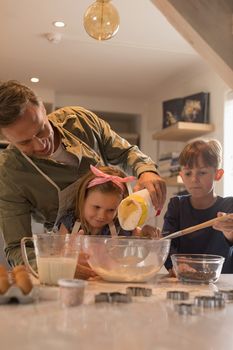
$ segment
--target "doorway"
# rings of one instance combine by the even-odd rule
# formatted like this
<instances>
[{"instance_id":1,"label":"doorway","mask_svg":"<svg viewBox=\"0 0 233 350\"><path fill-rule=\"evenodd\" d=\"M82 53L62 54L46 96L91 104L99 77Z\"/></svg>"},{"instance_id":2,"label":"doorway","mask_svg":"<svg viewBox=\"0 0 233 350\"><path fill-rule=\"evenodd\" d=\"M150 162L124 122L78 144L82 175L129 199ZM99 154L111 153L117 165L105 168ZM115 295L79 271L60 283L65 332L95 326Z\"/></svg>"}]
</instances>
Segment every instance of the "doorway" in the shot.
<instances>
[{"instance_id":1,"label":"doorway","mask_svg":"<svg viewBox=\"0 0 233 350\"><path fill-rule=\"evenodd\" d=\"M224 153L223 158L224 178L224 197L229 196L233 196L233 142L232 138L233 122L233 91L232 91L227 94L226 103L225 101L224 122Z\"/></svg>"}]
</instances>

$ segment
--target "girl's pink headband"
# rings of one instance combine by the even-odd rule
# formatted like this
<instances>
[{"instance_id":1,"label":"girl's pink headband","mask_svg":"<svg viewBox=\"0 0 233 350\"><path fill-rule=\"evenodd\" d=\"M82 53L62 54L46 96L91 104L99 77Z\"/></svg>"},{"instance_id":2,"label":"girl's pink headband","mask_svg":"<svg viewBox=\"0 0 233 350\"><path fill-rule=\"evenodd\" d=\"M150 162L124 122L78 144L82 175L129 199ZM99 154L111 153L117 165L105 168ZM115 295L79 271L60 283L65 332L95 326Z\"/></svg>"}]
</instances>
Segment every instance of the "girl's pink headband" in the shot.
<instances>
[{"instance_id":1,"label":"girl's pink headband","mask_svg":"<svg viewBox=\"0 0 233 350\"><path fill-rule=\"evenodd\" d=\"M133 176L124 177L124 178L117 176L107 174L103 172L95 167L91 165L90 164L90 168L94 175L97 177L90 181L87 187L88 188L101 184L111 181L119 187L120 187L123 192L125 188L123 184L123 183L130 182L135 180L137 179Z\"/></svg>"}]
</instances>

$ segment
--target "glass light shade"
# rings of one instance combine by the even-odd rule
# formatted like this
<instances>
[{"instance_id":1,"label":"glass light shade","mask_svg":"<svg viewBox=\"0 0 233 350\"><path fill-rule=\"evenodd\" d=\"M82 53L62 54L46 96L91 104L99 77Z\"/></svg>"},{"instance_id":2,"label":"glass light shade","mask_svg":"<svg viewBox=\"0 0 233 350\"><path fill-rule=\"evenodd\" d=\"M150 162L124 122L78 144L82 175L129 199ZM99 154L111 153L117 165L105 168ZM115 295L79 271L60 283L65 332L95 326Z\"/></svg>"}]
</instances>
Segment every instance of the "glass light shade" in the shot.
<instances>
[{"instance_id":1,"label":"glass light shade","mask_svg":"<svg viewBox=\"0 0 233 350\"><path fill-rule=\"evenodd\" d=\"M119 28L119 24L120 20L119 15L116 9L110 2L110 0L97 0L91 5L90 5L84 15L84 27L87 33L93 38L97 40L107 40L113 37L117 32Z\"/></svg>"}]
</instances>

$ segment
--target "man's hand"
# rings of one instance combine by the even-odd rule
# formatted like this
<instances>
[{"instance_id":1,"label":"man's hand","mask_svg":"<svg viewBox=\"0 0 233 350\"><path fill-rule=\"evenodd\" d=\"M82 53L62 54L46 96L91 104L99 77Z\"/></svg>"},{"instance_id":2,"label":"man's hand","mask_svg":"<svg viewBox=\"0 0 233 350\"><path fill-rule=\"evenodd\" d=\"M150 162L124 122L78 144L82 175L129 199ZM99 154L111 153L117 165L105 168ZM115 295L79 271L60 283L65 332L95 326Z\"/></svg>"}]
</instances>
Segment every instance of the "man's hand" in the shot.
<instances>
[{"instance_id":1,"label":"man's hand","mask_svg":"<svg viewBox=\"0 0 233 350\"><path fill-rule=\"evenodd\" d=\"M141 174L134 188L134 191L138 191L143 189L145 188L149 191L153 205L156 210L161 210L165 202L166 198L166 186L165 182L160 176L155 173L151 172L146 172Z\"/></svg>"},{"instance_id":2,"label":"man's hand","mask_svg":"<svg viewBox=\"0 0 233 350\"><path fill-rule=\"evenodd\" d=\"M213 228L217 230L222 231L224 235L229 241L233 243L233 212L232 214L228 214L228 218L225 220L217 222L213 225ZM217 215L218 217L226 215L225 213L221 212L220 211Z\"/></svg>"}]
</instances>

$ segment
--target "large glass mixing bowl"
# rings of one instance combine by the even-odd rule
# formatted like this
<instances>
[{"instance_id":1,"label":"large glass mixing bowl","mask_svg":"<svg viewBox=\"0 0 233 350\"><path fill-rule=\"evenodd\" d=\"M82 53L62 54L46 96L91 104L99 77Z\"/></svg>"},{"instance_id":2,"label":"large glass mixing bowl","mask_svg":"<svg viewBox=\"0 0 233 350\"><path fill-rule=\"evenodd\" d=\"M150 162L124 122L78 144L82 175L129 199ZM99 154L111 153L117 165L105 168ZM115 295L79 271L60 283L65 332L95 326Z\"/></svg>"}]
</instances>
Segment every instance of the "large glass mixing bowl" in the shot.
<instances>
[{"instance_id":1,"label":"large glass mixing bowl","mask_svg":"<svg viewBox=\"0 0 233 350\"><path fill-rule=\"evenodd\" d=\"M85 235L80 237L82 250L89 255L88 261L91 267L99 276L108 281L121 282L145 282L152 278L162 267L168 255L170 246L170 240L166 240L162 241L154 239L150 239L134 237L119 237L93 236Z\"/></svg>"}]
</instances>

